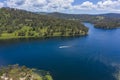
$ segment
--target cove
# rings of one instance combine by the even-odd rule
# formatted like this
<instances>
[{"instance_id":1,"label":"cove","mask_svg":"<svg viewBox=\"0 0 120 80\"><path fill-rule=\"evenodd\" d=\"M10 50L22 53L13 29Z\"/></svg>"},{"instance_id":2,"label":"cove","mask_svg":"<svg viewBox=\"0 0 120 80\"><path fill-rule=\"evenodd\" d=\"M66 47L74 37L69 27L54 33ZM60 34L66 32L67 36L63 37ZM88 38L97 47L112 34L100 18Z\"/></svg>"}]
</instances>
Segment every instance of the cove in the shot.
<instances>
[{"instance_id":1,"label":"cove","mask_svg":"<svg viewBox=\"0 0 120 80\"><path fill-rule=\"evenodd\" d=\"M93 28L95 26L89 23L85 23L83 24L89 28L89 32L88 36L76 38L58 38L42 40L29 40L5 41L3 42L2 40L0 43L0 66L4 65L15 64L25 65L28 67L41 69L49 71L52 75L54 80L118 80L114 77L113 73L114 75L118 70L119 72L120 56L120 29L109 30L105 30Z\"/></svg>"}]
</instances>

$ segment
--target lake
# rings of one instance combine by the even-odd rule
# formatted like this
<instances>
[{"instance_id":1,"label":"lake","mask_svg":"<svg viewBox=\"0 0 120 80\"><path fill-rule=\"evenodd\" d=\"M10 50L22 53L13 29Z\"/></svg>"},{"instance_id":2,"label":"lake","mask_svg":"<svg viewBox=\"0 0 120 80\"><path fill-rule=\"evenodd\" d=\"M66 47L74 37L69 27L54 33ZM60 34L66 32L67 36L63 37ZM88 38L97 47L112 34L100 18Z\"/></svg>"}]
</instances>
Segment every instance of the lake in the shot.
<instances>
[{"instance_id":1,"label":"lake","mask_svg":"<svg viewBox=\"0 0 120 80\"><path fill-rule=\"evenodd\" d=\"M15 64L26 65L27 67L40 69L50 71L51 75L52 75L54 80L118 80L113 76L116 75L119 73L120 56L120 29L107 30L97 29L93 27L95 26L89 23L84 23L85 26L89 27L89 32L88 36L83 37L71 38L58 38L39 40L16 40L0 41L0 63L1 67L3 65Z\"/></svg>"}]
</instances>

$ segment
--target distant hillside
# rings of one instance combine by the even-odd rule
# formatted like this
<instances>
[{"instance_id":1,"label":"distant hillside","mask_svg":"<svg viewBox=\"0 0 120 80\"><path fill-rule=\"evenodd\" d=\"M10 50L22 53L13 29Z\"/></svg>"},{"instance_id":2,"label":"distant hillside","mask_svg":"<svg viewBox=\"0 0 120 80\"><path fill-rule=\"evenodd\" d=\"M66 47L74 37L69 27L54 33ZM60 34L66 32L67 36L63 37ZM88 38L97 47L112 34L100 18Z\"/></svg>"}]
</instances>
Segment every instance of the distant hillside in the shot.
<instances>
[{"instance_id":1,"label":"distant hillside","mask_svg":"<svg viewBox=\"0 0 120 80\"><path fill-rule=\"evenodd\" d=\"M120 18L120 14L119 13L115 13L101 14L91 15L93 14L89 15L91 14L68 14L56 12L53 13L46 13L46 15L52 16L60 18L69 19L82 19L83 17L87 20L86 18L94 18L99 16L107 18Z\"/></svg>"},{"instance_id":2,"label":"distant hillside","mask_svg":"<svg viewBox=\"0 0 120 80\"><path fill-rule=\"evenodd\" d=\"M49 14L50 13L42 12L33 12L36 14L45 15Z\"/></svg>"},{"instance_id":3,"label":"distant hillside","mask_svg":"<svg viewBox=\"0 0 120 80\"><path fill-rule=\"evenodd\" d=\"M118 13L110 13L106 14L100 14L99 16L109 17L114 18L120 18L120 14Z\"/></svg>"},{"instance_id":4,"label":"distant hillside","mask_svg":"<svg viewBox=\"0 0 120 80\"><path fill-rule=\"evenodd\" d=\"M69 19L74 19L72 20L77 19L81 20L82 18L86 18L91 16L92 15L82 14L68 14L55 12L54 13L50 13L46 15L53 16L58 18Z\"/></svg>"},{"instance_id":5,"label":"distant hillside","mask_svg":"<svg viewBox=\"0 0 120 80\"><path fill-rule=\"evenodd\" d=\"M89 22L94 24L96 28L112 29L115 28L120 27L120 14L113 13L105 14L95 15L81 14L68 14L60 13L54 12L56 13L51 13L46 15L53 16L59 18L73 20L78 20L84 22Z\"/></svg>"},{"instance_id":6,"label":"distant hillside","mask_svg":"<svg viewBox=\"0 0 120 80\"><path fill-rule=\"evenodd\" d=\"M21 10L10 8L1 8L0 11L0 39L18 38L23 38L38 37L36 38L43 37L48 37L65 36L77 36L86 35L88 31L88 28L87 28L82 24L78 21L69 20L61 19L53 17L47 16L49 15L43 15L37 14L30 12L26 12L28 11Z\"/></svg>"}]
</instances>

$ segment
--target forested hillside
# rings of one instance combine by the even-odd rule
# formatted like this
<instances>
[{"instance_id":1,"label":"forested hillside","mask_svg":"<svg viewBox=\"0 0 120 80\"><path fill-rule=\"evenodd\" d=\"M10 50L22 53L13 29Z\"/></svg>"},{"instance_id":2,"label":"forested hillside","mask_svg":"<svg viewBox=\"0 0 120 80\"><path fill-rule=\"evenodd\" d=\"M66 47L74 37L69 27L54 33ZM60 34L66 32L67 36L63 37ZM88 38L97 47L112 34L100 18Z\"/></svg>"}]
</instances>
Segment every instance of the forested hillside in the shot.
<instances>
[{"instance_id":1,"label":"forested hillside","mask_svg":"<svg viewBox=\"0 0 120 80\"><path fill-rule=\"evenodd\" d=\"M115 13L107 14L94 15L82 14L68 14L60 13L54 12L56 13L50 13L46 15L53 16L59 18L73 20L78 20L84 22L89 22L94 24L96 28L111 29L120 27L120 14L113 14Z\"/></svg>"},{"instance_id":2,"label":"forested hillside","mask_svg":"<svg viewBox=\"0 0 120 80\"><path fill-rule=\"evenodd\" d=\"M26 12L28 11L21 10L10 8L1 8L0 11L0 39L4 39L17 38L21 38L38 37L36 38L43 37L47 37L64 36L77 36L86 35L88 31L88 28L87 28L82 24L78 21L69 20L61 19L53 17L52 17L45 15L36 14L31 12Z\"/></svg>"}]
</instances>

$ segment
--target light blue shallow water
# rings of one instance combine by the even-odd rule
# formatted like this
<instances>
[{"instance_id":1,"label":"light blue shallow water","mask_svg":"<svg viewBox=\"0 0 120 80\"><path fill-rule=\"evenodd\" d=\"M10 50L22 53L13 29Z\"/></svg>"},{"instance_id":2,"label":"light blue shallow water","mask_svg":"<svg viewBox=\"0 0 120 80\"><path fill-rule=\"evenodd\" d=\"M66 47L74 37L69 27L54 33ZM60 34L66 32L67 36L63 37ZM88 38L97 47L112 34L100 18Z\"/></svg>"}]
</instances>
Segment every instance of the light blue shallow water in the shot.
<instances>
[{"instance_id":1,"label":"light blue shallow water","mask_svg":"<svg viewBox=\"0 0 120 80\"><path fill-rule=\"evenodd\" d=\"M118 66L120 62L120 29L108 30L95 29L93 25L89 23L84 23L86 26L90 28L88 36L76 38L58 38L43 40L26 40L6 41L0 41L0 65L16 64L25 65L29 67L35 67L33 68L43 69L49 71L52 75L54 79L55 80L115 80L114 76L113 78L113 73L115 73L117 69L116 66ZM68 46L66 47L60 48L60 46Z\"/></svg>"}]
</instances>

